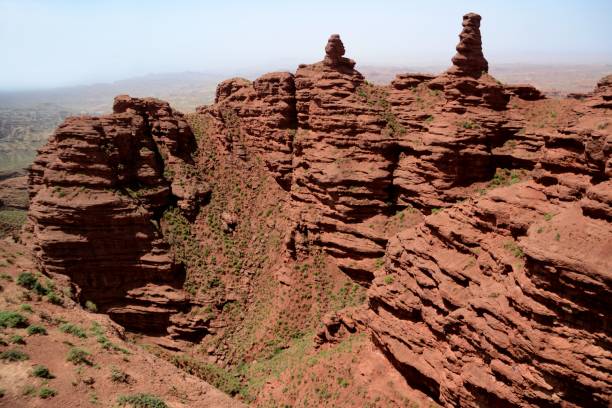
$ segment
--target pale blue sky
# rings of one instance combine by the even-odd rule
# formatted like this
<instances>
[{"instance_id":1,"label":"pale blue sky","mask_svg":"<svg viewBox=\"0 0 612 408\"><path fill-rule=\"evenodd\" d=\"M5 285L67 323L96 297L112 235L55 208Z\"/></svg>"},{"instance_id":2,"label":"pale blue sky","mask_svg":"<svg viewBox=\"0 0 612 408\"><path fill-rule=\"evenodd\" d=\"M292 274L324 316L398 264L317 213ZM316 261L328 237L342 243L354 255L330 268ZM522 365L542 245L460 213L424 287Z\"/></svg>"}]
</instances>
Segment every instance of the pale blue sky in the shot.
<instances>
[{"instance_id":1,"label":"pale blue sky","mask_svg":"<svg viewBox=\"0 0 612 408\"><path fill-rule=\"evenodd\" d=\"M362 65L422 66L448 63L453 55L463 13L473 11L483 15L482 28L485 54L490 63L612 63L612 0L600 0L428 1L358 1L305 0L299 1L251 1L227 0L214 2L183 0L0 0L0 90L72 85L115 80L152 73L191 71L235 72L253 70L295 69L296 64L320 61L327 37L332 33L340 33L349 56Z\"/></svg>"}]
</instances>

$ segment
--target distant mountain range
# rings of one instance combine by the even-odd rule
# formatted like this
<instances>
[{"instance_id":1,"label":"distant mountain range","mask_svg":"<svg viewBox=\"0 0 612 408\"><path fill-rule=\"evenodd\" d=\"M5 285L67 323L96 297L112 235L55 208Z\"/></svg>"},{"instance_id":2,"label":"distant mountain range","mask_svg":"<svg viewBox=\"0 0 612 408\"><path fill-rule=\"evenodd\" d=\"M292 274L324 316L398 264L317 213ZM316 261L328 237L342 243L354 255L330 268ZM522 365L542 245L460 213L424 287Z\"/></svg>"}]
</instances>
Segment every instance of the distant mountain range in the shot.
<instances>
[{"instance_id":1,"label":"distant mountain range","mask_svg":"<svg viewBox=\"0 0 612 408\"><path fill-rule=\"evenodd\" d=\"M113 82L35 91L0 92L0 172L13 171L29 165L36 151L65 117L70 115L87 114L97 115L110 112L114 95L127 94L134 96L152 96L168 101L175 108L183 112L193 111L196 106L211 103L214 98L217 82L233 76L244 76L252 80L264 72L253 72L239 74L233 73L214 73L188 72L147 75ZM612 72L612 65L563 65L493 64L490 70L493 76L506 83L531 83L549 95L561 95L573 92L588 92L593 88L599 78ZM381 84L391 81L398 72L422 72L437 73L443 71L447 66L361 66L357 67L370 82Z\"/></svg>"}]
</instances>

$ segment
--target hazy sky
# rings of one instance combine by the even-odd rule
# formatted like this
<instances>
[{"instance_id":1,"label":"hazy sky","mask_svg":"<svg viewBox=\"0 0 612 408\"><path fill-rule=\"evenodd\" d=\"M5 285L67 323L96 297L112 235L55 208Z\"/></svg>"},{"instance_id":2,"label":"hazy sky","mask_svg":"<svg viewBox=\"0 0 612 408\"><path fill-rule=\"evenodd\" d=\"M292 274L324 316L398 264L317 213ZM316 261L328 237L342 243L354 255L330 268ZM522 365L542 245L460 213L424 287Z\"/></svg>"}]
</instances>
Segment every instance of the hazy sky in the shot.
<instances>
[{"instance_id":1,"label":"hazy sky","mask_svg":"<svg viewBox=\"0 0 612 408\"><path fill-rule=\"evenodd\" d=\"M314 62L321 59L328 34L340 33L349 56L362 65L412 66L446 64L453 55L463 13L472 11L483 15L482 28L485 55L491 64L512 62L531 63L566 63L570 64L612 62L612 0L423 1L358 1L320 1L316 0L280 1L104 0L0 0L0 90L60 86L110 81L152 73L187 71L231 72L268 69L295 69L297 64Z\"/></svg>"}]
</instances>

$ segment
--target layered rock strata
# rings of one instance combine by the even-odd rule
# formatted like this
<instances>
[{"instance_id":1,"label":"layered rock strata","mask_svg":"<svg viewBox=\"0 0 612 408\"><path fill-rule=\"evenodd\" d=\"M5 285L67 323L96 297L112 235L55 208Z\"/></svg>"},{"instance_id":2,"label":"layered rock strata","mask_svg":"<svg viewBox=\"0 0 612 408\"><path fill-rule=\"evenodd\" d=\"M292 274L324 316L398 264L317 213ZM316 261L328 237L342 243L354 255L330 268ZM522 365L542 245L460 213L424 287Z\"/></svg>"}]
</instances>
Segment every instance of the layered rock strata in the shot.
<instances>
[{"instance_id":1,"label":"layered rock strata","mask_svg":"<svg viewBox=\"0 0 612 408\"><path fill-rule=\"evenodd\" d=\"M185 293L181 289L184 272L175 264L159 228L160 215L169 207L177 205L187 213L195 210L208 191L199 183L191 165L191 154L195 147L195 139L181 114L172 110L167 103L151 98L142 99L120 96L115 99L112 115L97 117L74 117L66 119L42 149L30 170L29 179L30 207L28 228L31 245L41 270L46 273L57 273L69 276L78 291L78 298L95 302L99 309L127 327L146 332L164 332L171 315L186 309L188 305Z\"/></svg>"},{"instance_id":2,"label":"layered rock strata","mask_svg":"<svg viewBox=\"0 0 612 408\"><path fill-rule=\"evenodd\" d=\"M422 225L403 231L389 241L386 264L369 291L370 310L364 319L372 331L373 339L413 386L418 386L444 406L470 407L485 406L607 406L612 396L612 359L609 316L612 275L612 249L610 164L612 135L603 124L611 118L609 109L604 107L608 90L600 84L593 97L577 108L579 118L572 125L547 134L534 173L535 179L490 191L486 196L468 201L428 217Z\"/></svg>"},{"instance_id":3,"label":"layered rock strata","mask_svg":"<svg viewBox=\"0 0 612 408\"><path fill-rule=\"evenodd\" d=\"M296 204L294 235L287 241L291 250L298 253L304 242L315 243L335 257L339 266L354 278L367 285L387 243L385 224L391 215L408 207L417 207L427 212L438 207L444 207L466 198L473 183L491 179L500 163L494 151L521 128L505 114L511 93L486 73L488 66L482 52L479 15L469 14L464 17L464 24L453 65L447 72L437 77L423 74L402 74L388 88L370 85L355 68L355 62L345 57L345 48L337 33L328 38L323 62L300 66L295 74L279 73L268 74L251 83L243 79L232 79L219 84L215 104L198 108L200 114L209 118L216 138L226 150L240 159L247 160L252 154L261 156L281 186L290 192ZM533 168L535 160L504 156L509 165ZM417 91L425 88L433 95L426 107Z\"/></svg>"}]
</instances>

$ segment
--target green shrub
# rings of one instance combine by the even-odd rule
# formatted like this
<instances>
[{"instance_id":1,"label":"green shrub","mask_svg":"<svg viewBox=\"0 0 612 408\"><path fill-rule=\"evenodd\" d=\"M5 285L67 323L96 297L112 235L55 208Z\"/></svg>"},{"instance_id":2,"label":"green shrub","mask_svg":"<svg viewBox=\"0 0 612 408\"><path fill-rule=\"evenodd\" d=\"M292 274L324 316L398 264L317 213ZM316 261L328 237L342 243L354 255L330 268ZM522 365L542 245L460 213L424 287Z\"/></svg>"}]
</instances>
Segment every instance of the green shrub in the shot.
<instances>
[{"instance_id":1,"label":"green shrub","mask_svg":"<svg viewBox=\"0 0 612 408\"><path fill-rule=\"evenodd\" d=\"M32 273L28 272L23 272L18 275L17 282L17 284L28 289L33 289L35 284L37 283L37 278Z\"/></svg>"},{"instance_id":2,"label":"green shrub","mask_svg":"<svg viewBox=\"0 0 612 408\"><path fill-rule=\"evenodd\" d=\"M392 284L394 281L394 276L392 275L386 275L384 278L384 283L387 284Z\"/></svg>"},{"instance_id":3,"label":"green shrub","mask_svg":"<svg viewBox=\"0 0 612 408\"><path fill-rule=\"evenodd\" d=\"M110 377L113 382L120 383L129 383L130 377L128 374L122 371L115 367L111 367L111 375Z\"/></svg>"},{"instance_id":4,"label":"green shrub","mask_svg":"<svg viewBox=\"0 0 612 408\"><path fill-rule=\"evenodd\" d=\"M120 406L125 407L126 405L130 405L134 408L168 408L168 406L163 400L156 396L149 394L139 393L141 394L136 394L120 396L117 401Z\"/></svg>"},{"instance_id":5,"label":"green shrub","mask_svg":"<svg viewBox=\"0 0 612 408\"><path fill-rule=\"evenodd\" d=\"M29 356L25 353L19 350L10 349L0 353L0 359L2 360L11 362L28 360Z\"/></svg>"},{"instance_id":6,"label":"green shrub","mask_svg":"<svg viewBox=\"0 0 612 408\"><path fill-rule=\"evenodd\" d=\"M375 262L375 268L378 269L382 268L384 265L384 259L382 258L377 258Z\"/></svg>"},{"instance_id":7,"label":"green shrub","mask_svg":"<svg viewBox=\"0 0 612 408\"><path fill-rule=\"evenodd\" d=\"M504 244L504 248L514 255L515 258L519 258L520 259L524 258L524 254L522 250L518 245L518 244L513 241L509 241Z\"/></svg>"},{"instance_id":8,"label":"green shrub","mask_svg":"<svg viewBox=\"0 0 612 408\"><path fill-rule=\"evenodd\" d=\"M26 330L29 336L38 334L45 335L47 334L47 330L43 326L39 325L29 325Z\"/></svg>"},{"instance_id":9,"label":"green shrub","mask_svg":"<svg viewBox=\"0 0 612 408\"><path fill-rule=\"evenodd\" d=\"M39 391L38 396L43 399L45 399L53 397L57 395L57 391L56 391L53 389L45 387L42 387Z\"/></svg>"},{"instance_id":10,"label":"green shrub","mask_svg":"<svg viewBox=\"0 0 612 408\"><path fill-rule=\"evenodd\" d=\"M96 313L98 309L95 303L89 300L85 302L85 307L89 312Z\"/></svg>"},{"instance_id":11,"label":"green shrub","mask_svg":"<svg viewBox=\"0 0 612 408\"><path fill-rule=\"evenodd\" d=\"M57 305L61 305L63 304L63 300L56 292L52 291L50 291L47 296L47 301L53 304Z\"/></svg>"},{"instance_id":12,"label":"green shrub","mask_svg":"<svg viewBox=\"0 0 612 408\"><path fill-rule=\"evenodd\" d=\"M37 365L35 366L34 366L32 371L32 375L39 378L50 379L55 378L55 376L51 374L48 368L42 365Z\"/></svg>"},{"instance_id":13,"label":"green shrub","mask_svg":"<svg viewBox=\"0 0 612 408\"><path fill-rule=\"evenodd\" d=\"M80 338L87 338L86 330L79 326L70 323L66 323L61 325L60 325L59 329L63 332L66 333L73 335Z\"/></svg>"},{"instance_id":14,"label":"green shrub","mask_svg":"<svg viewBox=\"0 0 612 408\"><path fill-rule=\"evenodd\" d=\"M28 324L28 320L22 315L20 313L8 311L0 311L0 327L10 328L21 327L26 327Z\"/></svg>"},{"instance_id":15,"label":"green shrub","mask_svg":"<svg viewBox=\"0 0 612 408\"><path fill-rule=\"evenodd\" d=\"M33 311L32 307L28 304L24 304L20 305L20 310L26 312L33 313Z\"/></svg>"},{"instance_id":16,"label":"green shrub","mask_svg":"<svg viewBox=\"0 0 612 408\"><path fill-rule=\"evenodd\" d=\"M14 344L25 344L25 341L22 336L15 334L10 337L9 341Z\"/></svg>"},{"instance_id":17,"label":"green shrub","mask_svg":"<svg viewBox=\"0 0 612 408\"><path fill-rule=\"evenodd\" d=\"M71 362L76 365L83 364L90 365L94 365L90 359L91 353L85 350L76 347L72 347L68 352L67 361Z\"/></svg>"},{"instance_id":18,"label":"green shrub","mask_svg":"<svg viewBox=\"0 0 612 408\"><path fill-rule=\"evenodd\" d=\"M5 280L11 282L13 281L13 277L10 275L6 273L0 273L0 279Z\"/></svg>"},{"instance_id":19,"label":"green shrub","mask_svg":"<svg viewBox=\"0 0 612 408\"><path fill-rule=\"evenodd\" d=\"M44 286L37 280L34 284L32 288L32 290L36 293L41 296L43 296L47 295L50 291L51 290Z\"/></svg>"},{"instance_id":20,"label":"green shrub","mask_svg":"<svg viewBox=\"0 0 612 408\"><path fill-rule=\"evenodd\" d=\"M175 366L208 382L229 395L234 396L242 391L242 387L240 382L237 377L219 367L213 364L197 361L189 357L180 355L178 356L173 356L171 361Z\"/></svg>"}]
</instances>

